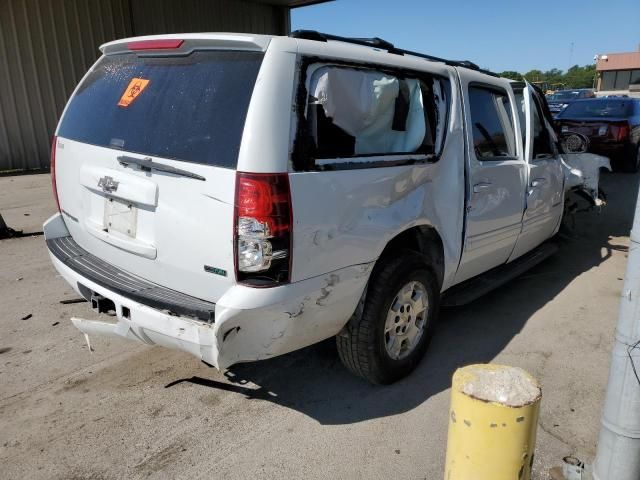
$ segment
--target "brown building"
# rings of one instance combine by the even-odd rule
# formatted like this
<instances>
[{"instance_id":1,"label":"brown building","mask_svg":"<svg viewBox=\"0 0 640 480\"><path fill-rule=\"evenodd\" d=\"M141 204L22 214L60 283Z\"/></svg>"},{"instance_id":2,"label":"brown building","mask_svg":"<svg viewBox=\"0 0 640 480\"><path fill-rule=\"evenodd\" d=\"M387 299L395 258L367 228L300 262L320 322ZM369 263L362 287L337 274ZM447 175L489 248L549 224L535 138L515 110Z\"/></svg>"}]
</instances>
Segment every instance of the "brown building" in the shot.
<instances>
[{"instance_id":1,"label":"brown building","mask_svg":"<svg viewBox=\"0 0 640 480\"><path fill-rule=\"evenodd\" d=\"M612 94L627 94L635 96L640 96L640 48L639 51L623 53L613 53L598 55L596 67L598 77L597 84L597 90L599 95Z\"/></svg>"},{"instance_id":2,"label":"brown building","mask_svg":"<svg viewBox=\"0 0 640 480\"><path fill-rule=\"evenodd\" d=\"M325 2L330 0L20 0L0 0L0 142L0 171L49 168L50 140L68 97L84 74L99 56L99 45L114 39L150 34L196 32L245 32L282 35L290 33L290 8Z\"/></svg>"}]
</instances>

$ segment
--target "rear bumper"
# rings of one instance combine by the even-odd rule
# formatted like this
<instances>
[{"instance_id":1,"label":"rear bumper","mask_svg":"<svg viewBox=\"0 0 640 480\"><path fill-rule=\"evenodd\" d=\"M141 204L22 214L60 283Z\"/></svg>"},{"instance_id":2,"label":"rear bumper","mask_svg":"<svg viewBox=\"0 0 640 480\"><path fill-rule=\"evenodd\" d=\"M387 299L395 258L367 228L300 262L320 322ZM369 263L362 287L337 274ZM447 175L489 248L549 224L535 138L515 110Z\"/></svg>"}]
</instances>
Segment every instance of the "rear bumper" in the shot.
<instances>
[{"instance_id":1,"label":"rear bumper","mask_svg":"<svg viewBox=\"0 0 640 480\"><path fill-rule=\"evenodd\" d=\"M51 261L62 277L82 296L80 285L114 303L116 317L105 317L109 321L95 321L73 318L73 323L78 329L87 334L119 336L151 345L159 345L188 352L221 370L237 363L265 359L302 348L337 334L354 312L367 283L372 264L356 265L310 279L279 287L259 289L236 285L228 289L215 305L215 319L212 323L187 315L155 308L142 299L97 279L71 262L64 261L50 250ZM62 217L58 214L49 219L44 227L46 241L68 236Z\"/></svg>"},{"instance_id":2,"label":"rear bumper","mask_svg":"<svg viewBox=\"0 0 640 480\"><path fill-rule=\"evenodd\" d=\"M214 322L215 310L215 304L192 297L139 278L113 266L84 250L69 236L46 239L47 246L51 255L84 278L122 296L157 309L167 311L177 315L192 317L210 323Z\"/></svg>"},{"instance_id":3,"label":"rear bumper","mask_svg":"<svg viewBox=\"0 0 640 480\"><path fill-rule=\"evenodd\" d=\"M608 157L614 159L618 159L625 156L626 154L630 152L630 147L628 143L622 143L610 142L612 143L594 141L592 140L589 148L589 152Z\"/></svg>"}]
</instances>

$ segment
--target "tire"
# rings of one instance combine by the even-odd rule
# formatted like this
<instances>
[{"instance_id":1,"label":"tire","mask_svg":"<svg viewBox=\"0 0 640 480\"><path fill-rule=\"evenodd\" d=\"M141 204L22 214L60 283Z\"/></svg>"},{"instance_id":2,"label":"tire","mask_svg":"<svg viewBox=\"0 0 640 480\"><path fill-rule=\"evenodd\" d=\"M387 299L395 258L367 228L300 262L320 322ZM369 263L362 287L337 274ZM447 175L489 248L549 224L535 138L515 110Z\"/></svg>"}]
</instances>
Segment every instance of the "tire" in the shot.
<instances>
[{"instance_id":1,"label":"tire","mask_svg":"<svg viewBox=\"0 0 640 480\"><path fill-rule=\"evenodd\" d=\"M413 251L402 251L398 256L381 260L374 270L364 300L345 328L336 338L338 353L343 363L350 371L374 384L390 384L406 376L414 370L424 355L430 342L438 311L439 301L439 289L434 272L423 256ZM414 312L419 311L422 305L419 299L423 294L427 304L422 315L411 317L410 306L414 305ZM393 326L390 331L385 332L389 325ZM413 344L408 340L413 336ZM392 307L396 309L392 315Z\"/></svg>"}]
</instances>

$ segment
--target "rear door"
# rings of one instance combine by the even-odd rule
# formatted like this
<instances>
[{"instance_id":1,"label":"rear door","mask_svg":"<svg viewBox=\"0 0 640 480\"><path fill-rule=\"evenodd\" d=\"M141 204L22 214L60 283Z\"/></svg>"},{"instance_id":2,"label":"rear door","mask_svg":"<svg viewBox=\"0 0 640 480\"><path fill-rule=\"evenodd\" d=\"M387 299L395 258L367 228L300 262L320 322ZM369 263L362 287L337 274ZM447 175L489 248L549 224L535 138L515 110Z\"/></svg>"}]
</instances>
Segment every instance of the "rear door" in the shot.
<instances>
[{"instance_id":1,"label":"rear door","mask_svg":"<svg viewBox=\"0 0 640 480\"><path fill-rule=\"evenodd\" d=\"M522 119L526 125L524 141L525 156L527 160L528 174L526 197L526 207L524 213L522 230L510 260L514 259L534 248L553 235L558 227L562 216L564 205L564 174L552 127L544 115L543 100L540 94L528 84L522 89L516 90L516 101L524 107L520 109Z\"/></svg>"},{"instance_id":2,"label":"rear door","mask_svg":"<svg viewBox=\"0 0 640 480\"><path fill-rule=\"evenodd\" d=\"M464 99L468 164L468 177L467 210L464 247L459 268L454 281L458 283L506 262L512 252L521 229L527 173L527 166L522 154L522 142L518 115L515 108L515 97L508 81L461 69L460 75Z\"/></svg>"},{"instance_id":3,"label":"rear door","mask_svg":"<svg viewBox=\"0 0 640 480\"><path fill-rule=\"evenodd\" d=\"M235 174L246 115L264 54L259 47L254 50L205 49L199 49L123 51L102 57L82 81L66 109L56 133L56 170L60 208L71 235L81 247L109 263L159 284L204 299L215 301L234 281L233 227Z\"/></svg>"}]
</instances>

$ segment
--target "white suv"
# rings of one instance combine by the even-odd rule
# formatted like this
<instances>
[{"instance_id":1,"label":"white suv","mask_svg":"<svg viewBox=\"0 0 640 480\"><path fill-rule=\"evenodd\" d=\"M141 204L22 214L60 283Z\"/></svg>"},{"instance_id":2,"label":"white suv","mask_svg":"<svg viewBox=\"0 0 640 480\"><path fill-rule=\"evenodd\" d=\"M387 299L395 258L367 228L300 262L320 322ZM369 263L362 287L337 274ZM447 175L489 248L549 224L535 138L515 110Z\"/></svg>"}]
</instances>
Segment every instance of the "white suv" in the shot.
<instances>
[{"instance_id":1,"label":"white suv","mask_svg":"<svg viewBox=\"0 0 640 480\"><path fill-rule=\"evenodd\" d=\"M236 363L271 358L336 335L340 357L349 369L374 383L389 383L411 372L427 349L441 299L450 304L464 303L543 259L554 250L542 244L557 232L563 213L565 178L543 98L528 84L518 84L481 70L469 62L454 62L400 50L381 40L352 40L311 32L299 32L289 37L230 34L192 34L157 36L115 41L101 46L103 54L79 84L65 109L53 140L51 170L59 212L45 223L46 240L56 270L104 316L102 321L71 319L84 334L107 334L184 350L221 370Z\"/></svg>"}]
</instances>

